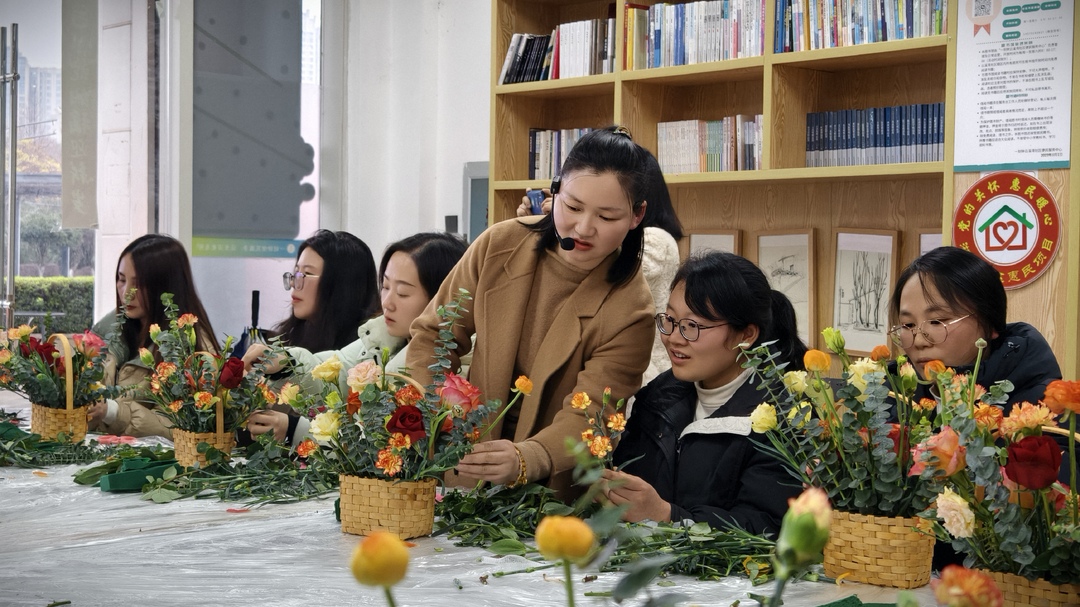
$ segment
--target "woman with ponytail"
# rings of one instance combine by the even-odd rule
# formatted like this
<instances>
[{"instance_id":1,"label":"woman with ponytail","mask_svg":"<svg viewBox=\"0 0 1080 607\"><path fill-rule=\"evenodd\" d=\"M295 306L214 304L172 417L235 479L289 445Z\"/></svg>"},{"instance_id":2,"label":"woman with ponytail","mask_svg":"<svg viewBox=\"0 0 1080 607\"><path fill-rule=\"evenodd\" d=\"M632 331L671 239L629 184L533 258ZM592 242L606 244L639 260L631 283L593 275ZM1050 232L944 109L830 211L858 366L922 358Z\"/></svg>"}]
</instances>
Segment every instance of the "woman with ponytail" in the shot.
<instances>
[{"instance_id":1,"label":"woman with ponytail","mask_svg":"<svg viewBox=\"0 0 1080 607\"><path fill-rule=\"evenodd\" d=\"M789 498L799 494L800 488L774 457L756 448L751 431L750 413L768 396L753 370L741 367L740 351L769 342L790 371L800 369L806 348L798 337L794 310L785 295L771 289L765 275L752 262L733 254L713 251L688 259L676 272L666 310L656 314L656 324L673 365L637 393L625 432L613 456L618 469L605 471L606 497L616 505L629 504L624 520L680 521L690 519L716 526L735 525L754 533L778 532Z\"/></svg>"}]
</instances>

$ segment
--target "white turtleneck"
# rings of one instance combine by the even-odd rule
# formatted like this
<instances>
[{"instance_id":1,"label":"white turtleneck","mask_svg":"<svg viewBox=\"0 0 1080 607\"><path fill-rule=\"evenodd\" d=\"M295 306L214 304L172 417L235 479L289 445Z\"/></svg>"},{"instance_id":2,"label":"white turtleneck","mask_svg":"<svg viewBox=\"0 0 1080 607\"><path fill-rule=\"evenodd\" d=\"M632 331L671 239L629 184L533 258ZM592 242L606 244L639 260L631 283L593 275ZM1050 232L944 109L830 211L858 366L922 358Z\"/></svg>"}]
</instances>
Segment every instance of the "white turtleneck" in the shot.
<instances>
[{"instance_id":1,"label":"white turtleneck","mask_svg":"<svg viewBox=\"0 0 1080 607\"><path fill-rule=\"evenodd\" d=\"M703 388L700 382L695 382L695 387L697 394L697 403L695 417L695 422L707 418L729 401L734 394L752 375L753 369L746 369L729 383L713 389Z\"/></svg>"}]
</instances>

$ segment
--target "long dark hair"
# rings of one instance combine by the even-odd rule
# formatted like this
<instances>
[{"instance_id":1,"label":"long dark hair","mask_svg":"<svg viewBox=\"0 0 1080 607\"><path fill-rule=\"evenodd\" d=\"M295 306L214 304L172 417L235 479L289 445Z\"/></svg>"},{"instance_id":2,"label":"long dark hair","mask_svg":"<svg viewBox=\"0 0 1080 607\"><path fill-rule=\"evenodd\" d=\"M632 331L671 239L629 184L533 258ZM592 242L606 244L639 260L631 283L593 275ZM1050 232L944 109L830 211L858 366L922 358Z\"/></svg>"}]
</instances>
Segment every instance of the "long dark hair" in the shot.
<instances>
[{"instance_id":1,"label":"long dark hair","mask_svg":"<svg viewBox=\"0 0 1080 607\"><path fill-rule=\"evenodd\" d=\"M957 247L946 246L936 248L917 258L902 271L898 278L889 303L892 324L896 323L900 310L902 290L910 279L918 279L925 296L927 281L936 289L943 303L958 312L962 311L974 314L980 327L988 338L993 331L1002 334L1006 331L1007 296L998 272L992 265L970 252Z\"/></svg>"},{"instance_id":2,"label":"long dark hair","mask_svg":"<svg viewBox=\"0 0 1080 607\"><path fill-rule=\"evenodd\" d=\"M734 330L742 330L751 325L758 326L758 339L750 346L755 347L765 342L776 340L772 348L779 353L780 362L788 362L787 370L803 370L803 356L808 349L798 336L796 317L792 304L784 294L771 288L764 273L749 260L731 253L716 251L710 251L689 257L680 267L672 282L672 288L683 282L687 306L696 314L711 321L726 321Z\"/></svg>"},{"instance_id":3,"label":"long dark hair","mask_svg":"<svg viewBox=\"0 0 1080 607\"><path fill-rule=\"evenodd\" d=\"M464 254L467 244L459 238L450 234L437 232L426 232L410 236L389 245L383 254L378 272L379 281L382 282L386 268L393 254L399 252L406 253L413 261L417 269L419 279L428 299L433 298L445 278Z\"/></svg>"},{"instance_id":4,"label":"long dark hair","mask_svg":"<svg viewBox=\"0 0 1080 607\"><path fill-rule=\"evenodd\" d=\"M612 173L621 185L634 213L639 211L648 191L649 176L646 170L649 152L632 140L628 131L624 127L611 126L592 131L581 137L571 150L561 168L560 177L581 171L597 174ZM625 236L618 255L608 272L606 279L610 284L621 285L629 281L640 268L645 226L643 220ZM553 211L538 222L530 225L530 229L541 234L536 247L537 255L556 247L558 243L554 221L554 205Z\"/></svg>"},{"instance_id":5,"label":"long dark hair","mask_svg":"<svg viewBox=\"0 0 1080 607\"><path fill-rule=\"evenodd\" d=\"M166 328L168 323L161 300L162 293L171 293L180 314L191 313L198 318L197 349L217 352L220 347L205 309L198 296L186 251L179 241L169 236L157 234L148 234L135 239L124 248L118 259L116 274L118 280L120 260L129 255L135 271L137 295L147 314L141 323L126 322L122 325L121 336L129 357L136 355L140 347L154 349L149 334L149 328L153 323ZM125 304L117 292L116 302L118 310L122 310Z\"/></svg>"},{"instance_id":6,"label":"long dark hair","mask_svg":"<svg viewBox=\"0 0 1080 607\"><path fill-rule=\"evenodd\" d=\"M648 155L646 169L648 177L648 186L645 198L647 204L642 223L643 227L658 227L668 232L677 241L683 237L684 233L680 222L675 212L669 191L660 166L655 156L646 150Z\"/></svg>"},{"instance_id":7,"label":"long dark hair","mask_svg":"<svg viewBox=\"0 0 1080 607\"><path fill-rule=\"evenodd\" d=\"M296 259L309 247L323 259L323 268L318 280L316 308L311 318L301 320L292 314L274 329L287 345L304 348L312 352L339 349L356 340L358 327L381 311L379 292L373 256L368 246L359 238L345 231L319 230L301 244Z\"/></svg>"}]
</instances>

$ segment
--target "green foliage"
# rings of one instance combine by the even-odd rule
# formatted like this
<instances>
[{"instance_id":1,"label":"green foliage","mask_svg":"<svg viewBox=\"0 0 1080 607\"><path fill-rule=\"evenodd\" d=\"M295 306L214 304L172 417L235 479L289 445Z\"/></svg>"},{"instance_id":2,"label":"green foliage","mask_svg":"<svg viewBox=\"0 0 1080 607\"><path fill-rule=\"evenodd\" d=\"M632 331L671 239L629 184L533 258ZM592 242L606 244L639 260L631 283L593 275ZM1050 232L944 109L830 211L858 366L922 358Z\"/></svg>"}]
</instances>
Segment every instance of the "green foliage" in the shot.
<instances>
[{"instance_id":1,"label":"green foliage","mask_svg":"<svg viewBox=\"0 0 1080 607\"><path fill-rule=\"evenodd\" d=\"M56 441L43 441L39 435L27 433L19 429L12 423L1 421L0 426L0 466L14 466L26 468L35 468L47 466L87 463L104 459L118 452L116 447L99 445L96 441L72 443L63 435L59 436ZM0 418L7 418L7 414L0 410Z\"/></svg>"},{"instance_id":2,"label":"green foliage","mask_svg":"<svg viewBox=\"0 0 1080 607\"><path fill-rule=\"evenodd\" d=\"M15 309L17 313L28 311L47 312L53 313L48 332L73 333L80 333L92 326L93 320L94 283L92 277L50 277L42 278L15 276ZM17 318L20 322L41 325L43 317L28 318L20 314Z\"/></svg>"}]
</instances>

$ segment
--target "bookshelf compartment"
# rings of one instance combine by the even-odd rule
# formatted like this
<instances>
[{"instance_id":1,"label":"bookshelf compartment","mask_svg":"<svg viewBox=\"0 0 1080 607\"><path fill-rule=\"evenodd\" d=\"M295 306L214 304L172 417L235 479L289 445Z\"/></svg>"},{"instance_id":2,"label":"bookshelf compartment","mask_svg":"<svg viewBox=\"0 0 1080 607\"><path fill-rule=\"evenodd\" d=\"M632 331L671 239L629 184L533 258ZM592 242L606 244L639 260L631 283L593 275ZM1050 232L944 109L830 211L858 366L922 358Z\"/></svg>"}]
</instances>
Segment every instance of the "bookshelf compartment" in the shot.
<instances>
[{"instance_id":1,"label":"bookshelf compartment","mask_svg":"<svg viewBox=\"0 0 1080 607\"><path fill-rule=\"evenodd\" d=\"M606 126L614 122L614 98L611 92L593 95L558 97L539 97L528 95L498 95L495 100L493 132L496 142L493 156L498 155L498 162L491 163L491 176L495 181L524 180L529 178L529 131L534 128L550 130L588 127L595 128Z\"/></svg>"},{"instance_id":2,"label":"bookshelf compartment","mask_svg":"<svg viewBox=\"0 0 1080 607\"><path fill-rule=\"evenodd\" d=\"M772 134L770 157L772 168L791 168L806 167L807 114L817 112L945 102L946 66L944 60L923 63L866 67L844 70L811 69L792 65L775 65L772 72Z\"/></svg>"}]
</instances>

